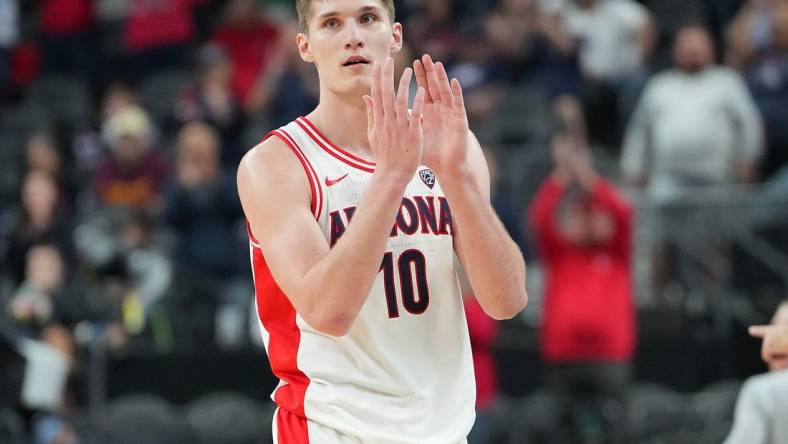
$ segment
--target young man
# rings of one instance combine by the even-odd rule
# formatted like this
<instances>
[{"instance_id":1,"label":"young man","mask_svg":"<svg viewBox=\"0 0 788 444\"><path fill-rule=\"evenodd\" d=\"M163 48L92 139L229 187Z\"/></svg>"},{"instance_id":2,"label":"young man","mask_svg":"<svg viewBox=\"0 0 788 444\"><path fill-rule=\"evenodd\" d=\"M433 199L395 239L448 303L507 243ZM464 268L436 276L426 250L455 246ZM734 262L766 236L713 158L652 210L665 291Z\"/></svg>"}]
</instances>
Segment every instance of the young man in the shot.
<instances>
[{"instance_id":1,"label":"young man","mask_svg":"<svg viewBox=\"0 0 788 444\"><path fill-rule=\"evenodd\" d=\"M406 69L395 95L392 56L402 47L402 26L395 22L392 0L297 0L301 31L296 38L301 57L317 67L321 87L320 103L312 113L272 132L243 158L238 173L239 192L249 225L258 314L270 364L280 383L272 396L278 407L273 426L277 443L463 443L474 419L474 379L467 328L453 263L454 251L458 254L483 309L498 320L514 316L526 305L523 256L499 222L489 202L489 177L479 144L469 131L459 82L448 80L444 67L426 56L413 64L419 87L411 113L406 100L414 70Z\"/></svg>"}]
</instances>

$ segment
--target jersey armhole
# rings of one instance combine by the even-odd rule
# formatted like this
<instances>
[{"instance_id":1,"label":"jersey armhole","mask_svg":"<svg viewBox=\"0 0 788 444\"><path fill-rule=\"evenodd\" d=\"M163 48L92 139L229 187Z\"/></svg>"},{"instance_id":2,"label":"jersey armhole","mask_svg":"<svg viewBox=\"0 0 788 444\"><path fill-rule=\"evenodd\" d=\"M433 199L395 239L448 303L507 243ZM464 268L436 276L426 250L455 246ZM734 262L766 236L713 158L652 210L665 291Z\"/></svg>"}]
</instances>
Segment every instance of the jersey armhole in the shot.
<instances>
[{"instance_id":1,"label":"jersey armhole","mask_svg":"<svg viewBox=\"0 0 788 444\"><path fill-rule=\"evenodd\" d=\"M300 148L297 143L287 131L282 128L270 132L262 139L264 141L273 136L277 137L287 145L299 160L310 185L311 199L311 203L310 208L316 220L319 220L323 204L323 195L318 176L314 168L304 153Z\"/></svg>"}]
</instances>

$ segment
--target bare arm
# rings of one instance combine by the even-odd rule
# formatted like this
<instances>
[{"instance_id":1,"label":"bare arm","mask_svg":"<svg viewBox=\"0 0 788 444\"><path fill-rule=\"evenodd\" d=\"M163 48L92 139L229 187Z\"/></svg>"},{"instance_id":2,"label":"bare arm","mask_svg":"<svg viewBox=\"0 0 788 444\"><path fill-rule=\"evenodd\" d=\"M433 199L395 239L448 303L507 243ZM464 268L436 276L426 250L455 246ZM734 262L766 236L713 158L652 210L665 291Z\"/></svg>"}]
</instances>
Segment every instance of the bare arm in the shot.
<instances>
[{"instance_id":1,"label":"bare arm","mask_svg":"<svg viewBox=\"0 0 788 444\"><path fill-rule=\"evenodd\" d=\"M315 329L329 335L340 336L346 334L364 303L378 272L392 223L400 206L406 185L413 176L421 154L420 103L423 99L423 92L417 94L412 119L407 118L407 86L412 74L404 74L399 97L394 105L393 76L393 60L382 71L378 64L373 70L373 84L378 79L379 83L373 90L368 106L374 101L374 112L368 107L370 123L370 141L378 161L376 170L358 206L351 225L331 250L310 209L311 200L308 182L304 174L292 174L302 168L297 159L280 139L270 138L249 152L242 161L238 173L238 186L242 204L253 234L260 244L271 273L298 313Z\"/></svg>"},{"instance_id":2,"label":"bare arm","mask_svg":"<svg viewBox=\"0 0 788 444\"><path fill-rule=\"evenodd\" d=\"M525 263L519 248L511 238L496 214L490 202L490 180L487 165L478 142L473 135L469 134L469 149L470 170L457 171L439 176L440 182L452 212L455 234L455 248L468 277L475 296L486 313L496 319L508 319L519 313L527 304L527 294L525 288Z\"/></svg>"},{"instance_id":3,"label":"bare arm","mask_svg":"<svg viewBox=\"0 0 788 444\"><path fill-rule=\"evenodd\" d=\"M424 163L435 170L451 209L454 226L455 248L466 272L475 295L485 312L495 319L511 318L521 311L528 301L525 286L525 265L521 252L509 235L495 213L490 202L490 180L487 165L478 142L469 129L461 86L457 79L449 80L442 62L434 63L429 55L425 55L413 64L418 84L427 91L423 113L424 139Z\"/></svg>"}]
</instances>

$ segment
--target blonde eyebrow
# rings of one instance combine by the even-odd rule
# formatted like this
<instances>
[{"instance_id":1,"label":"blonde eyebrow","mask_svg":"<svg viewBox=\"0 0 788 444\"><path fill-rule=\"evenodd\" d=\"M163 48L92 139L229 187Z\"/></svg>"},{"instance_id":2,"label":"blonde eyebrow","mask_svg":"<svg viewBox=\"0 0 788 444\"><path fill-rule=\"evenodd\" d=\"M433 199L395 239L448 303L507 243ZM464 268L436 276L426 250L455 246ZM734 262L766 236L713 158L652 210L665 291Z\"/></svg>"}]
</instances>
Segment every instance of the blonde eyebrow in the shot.
<instances>
[{"instance_id":1,"label":"blonde eyebrow","mask_svg":"<svg viewBox=\"0 0 788 444\"><path fill-rule=\"evenodd\" d=\"M370 6L365 6L358 9L357 13L364 13L373 12L380 13L381 9L377 6L368 5ZM336 16L341 14L337 11L329 11L319 15L317 18L322 20L326 18Z\"/></svg>"}]
</instances>

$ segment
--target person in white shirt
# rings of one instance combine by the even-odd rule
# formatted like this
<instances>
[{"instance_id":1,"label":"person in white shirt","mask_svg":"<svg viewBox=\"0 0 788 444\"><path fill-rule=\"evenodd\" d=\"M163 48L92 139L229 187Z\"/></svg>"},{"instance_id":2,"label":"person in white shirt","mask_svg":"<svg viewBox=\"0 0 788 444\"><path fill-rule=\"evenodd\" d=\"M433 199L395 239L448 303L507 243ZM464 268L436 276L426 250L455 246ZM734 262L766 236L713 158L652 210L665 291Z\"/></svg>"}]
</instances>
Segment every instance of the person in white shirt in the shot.
<instances>
[{"instance_id":1,"label":"person in white shirt","mask_svg":"<svg viewBox=\"0 0 788 444\"><path fill-rule=\"evenodd\" d=\"M749 378L742 387L736 406L734 424L730 433L724 444L774 444L788 442L788 406L788 363L788 301L782 303L776 312L770 325L750 327L750 332L753 336L763 338L762 357L769 366L770 372Z\"/></svg>"},{"instance_id":2,"label":"person in white shirt","mask_svg":"<svg viewBox=\"0 0 788 444\"><path fill-rule=\"evenodd\" d=\"M679 31L674 50L675 67L657 75L648 83L630 123L625 138L621 162L622 173L627 181L637 186L648 186L653 190L659 187L730 183L751 178L754 164L762 150L762 125L761 118L741 77L731 69L715 65L712 41L707 31L699 27L688 27Z\"/></svg>"},{"instance_id":3,"label":"person in white shirt","mask_svg":"<svg viewBox=\"0 0 788 444\"><path fill-rule=\"evenodd\" d=\"M642 89L647 77L648 63L653 52L655 37L655 29L649 11L640 4L632 0L541 0L541 7L546 16L547 32L552 42L566 55L576 55L584 80L583 99L591 135L594 140L610 145L618 145L621 133Z\"/></svg>"},{"instance_id":4,"label":"person in white shirt","mask_svg":"<svg viewBox=\"0 0 788 444\"><path fill-rule=\"evenodd\" d=\"M685 204L703 186L716 186L751 180L754 175L754 166L762 151L762 119L742 78L735 70L715 65L713 45L708 31L697 26L682 28L677 34L674 49L674 67L655 76L648 83L626 130L621 160L622 176L629 185L646 190L643 211L654 210L644 218L644 233L655 238L643 241L654 251L652 277L656 288L663 289L673 281L679 280L679 270L690 267L685 255L679 255L672 242L664 242L664 233L676 233L679 226L692 228L692 213ZM727 248L706 238L695 247L706 260L707 273L684 273L680 280L692 287L704 286L710 295L717 292L728 267Z\"/></svg>"}]
</instances>

